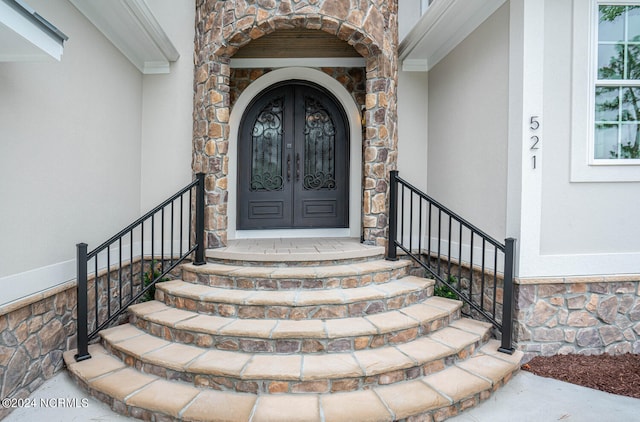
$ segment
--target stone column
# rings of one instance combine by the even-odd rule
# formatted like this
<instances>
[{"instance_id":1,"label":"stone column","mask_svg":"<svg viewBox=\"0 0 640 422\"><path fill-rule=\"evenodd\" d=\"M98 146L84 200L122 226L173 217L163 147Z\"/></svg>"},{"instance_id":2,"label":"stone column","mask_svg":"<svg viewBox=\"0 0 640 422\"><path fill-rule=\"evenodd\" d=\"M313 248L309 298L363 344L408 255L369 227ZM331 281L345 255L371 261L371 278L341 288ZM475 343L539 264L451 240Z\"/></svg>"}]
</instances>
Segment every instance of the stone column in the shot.
<instances>
[{"instance_id":1,"label":"stone column","mask_svg":"<svg viewBox=\"0 0 640 422\"><path fill-rule=\"evenodd\" d=\"M207 248L221 247L226 243L228 187L227 183L230 100L229 96L230 58L243 46L253 40L275 31L296 28L325 31L347 42L367 60L366 75L366 125L363 158L364 200L362 208L365 242L385 246L388 229L388 172L395 168L397 156L397 125L396 102L397 68L397 0L384 1L374 0L224 0L211 1L196 0L196 15L194 105L193 172L206 172L206 220Z\"/></svg>"},{"instance_id":2,"label":"stone column","mask_svg":"<svg viewBox=\"0 0 640 422\"><path fill-rule=\"evenodd\" d=\"M397 89L398 65L397 46L398 42L397 21L397 1L383 1L381 8L383 22L371 19L366 20L364 28L372 33L375 39L383 39L382 50L376 55L367 59L366 125L363 162L364 166L363 221L365 242L385 246L387 241L388 228L389 188L389 172L396 169L397 157Z\"/></svg>"}]
</instances>

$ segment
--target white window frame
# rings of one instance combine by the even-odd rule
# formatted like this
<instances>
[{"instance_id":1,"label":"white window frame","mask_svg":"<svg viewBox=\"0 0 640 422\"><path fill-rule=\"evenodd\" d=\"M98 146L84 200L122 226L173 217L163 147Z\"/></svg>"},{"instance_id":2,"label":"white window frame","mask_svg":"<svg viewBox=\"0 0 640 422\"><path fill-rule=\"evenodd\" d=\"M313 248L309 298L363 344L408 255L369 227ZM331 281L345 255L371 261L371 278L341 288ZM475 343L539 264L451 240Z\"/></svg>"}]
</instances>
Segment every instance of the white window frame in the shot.
<instances>
[{"instance_id":1,"label":"white window frame","mask_svg":"<svg viewBox=\"0 0 640 422\"><path fill-rule=\"evenodd\" d=\"M631 182L640 181L640 159L598 159L594 158L595 138L595 90L597 81L598 37L599 5L640 5L640 0L620 0L614 1L602 0L574 1L573 55L572 88L572 103L571 182ZM613 86L622 86L618 81L612 81Z\"/></svg>"}]
</instances>

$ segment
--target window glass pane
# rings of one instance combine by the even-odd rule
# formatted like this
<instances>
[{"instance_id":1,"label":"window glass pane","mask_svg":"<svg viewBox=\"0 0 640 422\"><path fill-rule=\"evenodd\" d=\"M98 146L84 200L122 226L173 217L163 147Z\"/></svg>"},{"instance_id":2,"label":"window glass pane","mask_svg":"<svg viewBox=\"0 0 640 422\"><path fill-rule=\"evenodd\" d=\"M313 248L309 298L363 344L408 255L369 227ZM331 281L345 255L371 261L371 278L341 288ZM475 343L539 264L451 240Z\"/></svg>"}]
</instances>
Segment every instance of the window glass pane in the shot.
<instances>
[{"instance_id":1,"label":"window glass pane","mask_svg":"<svg viewBox=\"0 0 640 422\"><path fill-rule=\"evenodd\" d=\"M640 45L636 44L628 45L627 62L627 72L626 79L640 79Z\"/></svg>"},{"instance_id":2,"label":"window glass pane","mask_svg":"<svg viewBox=\"0 0 640 422\"><path fill-rule=\"evenodd\" d=\"M624 44L615 44L611 45L605 44L600 44L598 50L598 79L621 79L624 71Z\"/></svg>"},{"instance_id":3,"label":"window glass pane","mask_svg":"<svg viewBox=\"0 0 640 422\"><path fill-rule=\"evenodd\" d=\"M618 124L596 124L595 133L594 157L597 159L604 159L617 158L618 152Z\"/></svg>"},{"instance_id":4,"label":"window glass pane","mask_svg":"<svg viewBox=\"0 0 640 422\"><path fill-rule=\"evenodd\" d=\"M599 18L598 37L599 41L624 41L624 23L625 21L624 16L625 6L611 6L601 5L599 8Z\"/></svg>"},{"instance_id":5,"label":"window glass pane","mask_svg":"<svg viewBox=\"0 0 640 422\"><path fill-rule=\"evenodd\" d=\"M609 88L611 87L596 87L596 107L595 120L600 122L605 121L612 121L617 122L619 118L619 88L617 87Z\"/></svg>"},{"instance_id":6,"label":"window glass pane","mask_svg":"<svg viewBox=\"0 0 640 422\"><path fill-rule=\"evenodd\" d=\"M640 41L640 6L630 6L627 13L628 17L627 40L631 42L636 41Z\"/></svg>"},{"instance_id":7,"label":"window glass pane","mask_svg":"<svg viewBox=\"0 0 640 422\"><path fill-rule=\"evenodd\" d=\"M640 114L640 88L634 88L626 87L622 89L621 120L626 121L635 121L639 120Z\"/></svg>"},{"instance_id":8,"label":"window glass pane","mask_svg":"<svg viewBox=\"0 0 640 422\"><path fill-rule=\"evenodd\" d=\"M639 128L638 124L623 124L621 127L621 143L619 151L620 155L616 158L627 159L636 159L640 158L640 154L639 131L638 133Z\"/></svg>"},{"instance_id":9,"label":"window glass pane","mask_svg":"<svg viewBox=\"0 0 640 422\"><path fill-rule=\"evenodd\" d=\"M634 81L640 80L640 6L608 5L599 5L598 36L598 80L620 80L618 86L595 86L595 110L594 159L640 159L640 87L634 87Z\"/></svg>"}]
</instances>

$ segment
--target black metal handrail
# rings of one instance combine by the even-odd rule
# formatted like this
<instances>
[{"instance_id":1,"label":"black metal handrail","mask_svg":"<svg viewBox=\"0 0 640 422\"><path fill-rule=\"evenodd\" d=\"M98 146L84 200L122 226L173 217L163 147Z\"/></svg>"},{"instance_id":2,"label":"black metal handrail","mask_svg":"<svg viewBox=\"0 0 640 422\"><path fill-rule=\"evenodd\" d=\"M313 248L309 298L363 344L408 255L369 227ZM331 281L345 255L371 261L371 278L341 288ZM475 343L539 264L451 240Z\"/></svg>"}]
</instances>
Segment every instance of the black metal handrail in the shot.
<instances>
[{"instance_id":1,"label":"black metal handrail","mask_svg":"<svg viewBox=\"0 0 640 422\"><path fill-rule=\"evenodd\" d=\"M155 288L155 284L163 279L190 255L194 253L193 262L196 266L205 264L204 251L204 173L198 173L193 181L185 187L88 253L86 243L77 243L77 347L76 362L91 358L88 349L89 341L112 323L145 294ZM93 286L89 288L88 277L88 263L93 260ZM89 296L90 292L94 298L91 321L89 315ZM165 231L168 225L170 246L165 250ZM123 249L129 247L128 260L123 261ZM140 262L139 274L135 274L134 267L138 258ZM145 252L145 242L148 238L151 243L150 251ZM100 268L100 257L106 258L105 268ZM145 238L145 223L150 223L151 227ZM134 275L139 277L140 284L134 287ZM145 274L145 257L149 257L148 270ZM134 245L139 242L139 253L134 253ZM99 283L100 277L106 277L106 282ZM155 247L158 239L160 243L160 251ZM160 258L156 269L157 252ZM158 226L156 221L158 213L160 221ZM101 301L101 293L107 298ZM144 285L146 276L150 281ZM191 225L194 221L193 236ZM195 205L193 194L195 189ZM183 239L186 231L187 239Z\"/></svg>"},{"instance_id":2,"label":"black metal handrail","mask_svg":"<svg viewBox=\"0 0 640 422\"><path fill-rule=\"evenodd\" d=\"M486 319L501 333L501 352L513 354L513 276L515 249L515 239L507 238L503 244L435 200L398 176L398 171L390 171L389 235L387 259L396 260L398 247L433 276L440 285L444 285L453 292L466 304L469 314ZM443 216L446 221L443 228ZM502 292L502 301L498 300ZM473 273L480 273L475 278ZM462 276L468 274L466 279Z\"/></svg>"}]
</instances>

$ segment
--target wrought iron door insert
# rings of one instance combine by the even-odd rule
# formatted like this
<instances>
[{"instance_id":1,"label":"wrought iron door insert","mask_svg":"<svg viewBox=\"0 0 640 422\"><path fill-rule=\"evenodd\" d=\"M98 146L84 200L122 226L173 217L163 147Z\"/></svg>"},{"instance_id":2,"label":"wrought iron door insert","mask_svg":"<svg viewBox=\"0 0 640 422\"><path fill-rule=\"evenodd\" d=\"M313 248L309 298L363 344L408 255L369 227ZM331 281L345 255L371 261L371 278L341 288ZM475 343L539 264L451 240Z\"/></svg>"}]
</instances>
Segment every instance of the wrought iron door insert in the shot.
<instances>
[{"instance_id":1,"label":"wrought iron door insert","mask_svg":"<svg viewBox=\"0 0 640 422\"><path fill-rule=\"evenodd\" d=\"M330 94L318 86L303 81L289 81L266 90L257 97L244 114L239 133L238 229L319 228L348 227L348 183L349 144L347 123L342 109Z\"/></svg>"}]
</instances>

